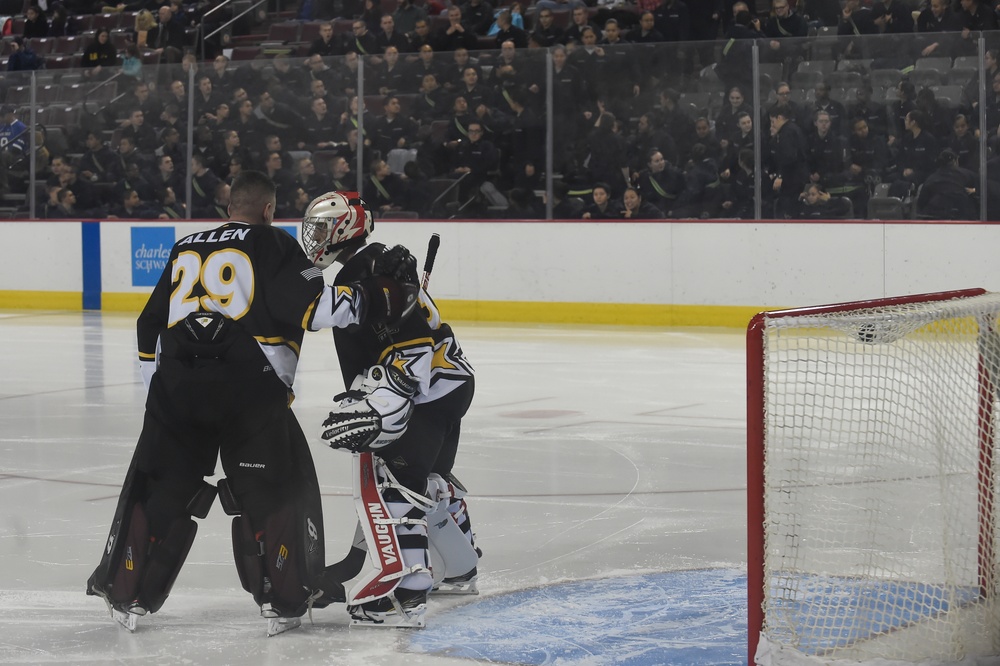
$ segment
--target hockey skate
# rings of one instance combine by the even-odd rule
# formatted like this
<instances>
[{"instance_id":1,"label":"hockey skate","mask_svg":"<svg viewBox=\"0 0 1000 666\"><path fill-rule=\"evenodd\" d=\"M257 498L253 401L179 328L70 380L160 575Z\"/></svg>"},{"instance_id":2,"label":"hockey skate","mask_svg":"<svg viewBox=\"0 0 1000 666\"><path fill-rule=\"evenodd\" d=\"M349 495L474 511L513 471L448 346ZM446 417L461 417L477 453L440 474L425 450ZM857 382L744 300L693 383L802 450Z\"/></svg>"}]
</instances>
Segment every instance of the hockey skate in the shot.
<instances>
[{"instance_id":1,"label":"hockey skate","mask_svg":"<svg viewBox=\"0 0 1000 666\"><path fill-rule=\"evenodd\" d=\"M388 628L423 628L425 624L424 616L426 612L427 591L396 588L395 592L387 596L357 605L348 606L348 612L352 615L351 626L368 626Z\"/></svg>"},{"instance_id":2,"label":"hockey skate","mask_svg":"<svg viewBox=\"0 0 1000 666\"><path fill-rule=\"evenodd\" d=\"M301 619L298 617L286 617L280 616L278 611L272 607L270 603L265 603L261 608L261 616L267 619L267 634L269 638L277 635L297 628L301 626Z\"/></svg>"},{"instance_id":3,"label":"hockey skate","mask_svg":"<svg viewBox=\"0 0 1000 666\"><path fill-rule=\"evenodd\" d=\"M88 583L88 587L87 594L98 596L105 601L109 612L114 621L131 633L135 631L138 617L146 614L146 609L140 606L137 602L133 602L127 607L113 603L106 592L98 585L92 579Z\"/></svg>"},{"instance_id":4,"label":"hockey skate","mask_svg":"<svg viewBox=\"0 0 1000 666\"><path fill-rule=\"evenodd\" d=\"M436 584L433 588L434 594L447 595L478 595L479 593L477 585L478 575L476 566L465 574L458 576L445 578Z\"/></svg>"}]
</instances>

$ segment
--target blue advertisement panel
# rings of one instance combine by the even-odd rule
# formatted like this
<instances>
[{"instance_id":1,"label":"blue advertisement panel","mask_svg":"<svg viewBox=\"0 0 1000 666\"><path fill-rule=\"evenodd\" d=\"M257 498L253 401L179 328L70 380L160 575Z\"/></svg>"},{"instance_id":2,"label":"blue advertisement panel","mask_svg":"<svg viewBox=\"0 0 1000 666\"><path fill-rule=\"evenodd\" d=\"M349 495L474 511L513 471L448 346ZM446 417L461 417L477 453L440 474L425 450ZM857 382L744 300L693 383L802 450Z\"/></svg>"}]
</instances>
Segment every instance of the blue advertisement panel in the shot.
<instances>
[{"instance_id":1,"label":"blue advertisement panel","mask_svg":"<svg viewBox=\"0 0 1000 666\"><path fill-rule=\"evenodd\" d=\"M294 238L298 239L298 232L299 226L290 226L283 224L279 224L274 226L276 226L282 229L290 234Z\"/></svg>"},{"instance_id":2,"label":"blue advertisement panel","mask_svg":"<svg viewBox=\"0 0 1000 666\"><path fill-rule=\"evenodd\" d=\"M155 286L167 263L171 249L175 241L175 227L131 227L131 260L132 286L138 287Z\"/></svg>"}]
</instances>

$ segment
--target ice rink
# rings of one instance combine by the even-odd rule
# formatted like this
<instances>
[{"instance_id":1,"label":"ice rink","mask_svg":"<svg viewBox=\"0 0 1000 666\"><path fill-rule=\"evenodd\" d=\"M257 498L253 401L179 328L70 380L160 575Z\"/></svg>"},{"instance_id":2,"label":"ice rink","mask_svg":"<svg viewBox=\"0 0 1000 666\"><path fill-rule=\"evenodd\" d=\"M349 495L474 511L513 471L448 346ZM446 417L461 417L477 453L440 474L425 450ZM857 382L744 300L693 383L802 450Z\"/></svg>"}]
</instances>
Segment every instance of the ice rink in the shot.
<instances>
[{"instance_id":1,"label":"ice rink","mask_svg":"<svg viewBox=\"0 0 1000 666\"><path fill-rule=\"evenodd\" d=\"M318 611L297 630L269 639L252 597L241 589L232 556L229 519L217 504L202 522L193 549L162 611L141 619L134 635L114 625L100 599L84 595L86 580L98 562L142 419L144 394L136 363L134 314L0 312L0 565L0 663L123 664L338 664L377 666L394 664L725 665L746 664L745 525L745 356L742 330L595 328L455 324L456 332L477 372L477 396L465 421L456 473L470 491L469 507L481 549L479 597L431 597L425 630L351 629L342 603ZM323 492L328 562L338 560L348 549L354 529L349 455L323 447L313 436L341 382L330 333L307 334L296 383L295 413L311 441Z\"/></svg>"}]
</instances>

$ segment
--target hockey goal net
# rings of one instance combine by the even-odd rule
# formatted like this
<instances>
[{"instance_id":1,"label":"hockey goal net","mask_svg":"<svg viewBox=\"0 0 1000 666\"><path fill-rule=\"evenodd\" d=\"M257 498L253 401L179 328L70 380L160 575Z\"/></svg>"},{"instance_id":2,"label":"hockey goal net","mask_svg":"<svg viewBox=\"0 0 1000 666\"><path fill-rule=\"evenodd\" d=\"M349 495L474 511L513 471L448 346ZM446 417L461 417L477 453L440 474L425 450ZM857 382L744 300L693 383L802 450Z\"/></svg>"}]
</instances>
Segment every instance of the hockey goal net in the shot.
<instances>
[{"instance_id":1,"label":"hockey goal net","mask_svg":"<svg viewBox=\"0 0 1000 666\"><path fill-rule=\"evenodd\" d=\"M1000 295L979 289L762 313L748 327L748 484L749 660L759 664L824 664L840 660L878 664L1000 664L1000 608L997 603L998 557L998 452L995 437L1000 366Z\"/></svg>"}]
</instances>

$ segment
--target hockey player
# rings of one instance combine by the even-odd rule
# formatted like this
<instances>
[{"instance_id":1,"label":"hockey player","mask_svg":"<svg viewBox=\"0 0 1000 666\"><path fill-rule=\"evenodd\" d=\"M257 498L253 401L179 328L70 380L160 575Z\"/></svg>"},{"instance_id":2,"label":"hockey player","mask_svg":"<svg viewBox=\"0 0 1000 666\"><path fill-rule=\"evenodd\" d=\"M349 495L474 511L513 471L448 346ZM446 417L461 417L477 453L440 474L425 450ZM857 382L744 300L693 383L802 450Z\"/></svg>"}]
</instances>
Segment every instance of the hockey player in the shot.
<instances>
[{"instance_id":1,"label":"hockey player","mask_svg":"<svg viewBox=\"0 0 1000 666\"><path fill-rule=\"evenodd\" d=\"M347 601L353 624L423 627L427 596L432 587L442 593L475 594L479 550L475 547L462 486L452 474L462 421L474 395L474 373L449 325L443 321L431 297L422 289L419 294L419 311L399 325L368 322L359 327L333 330L347 392L334 398L337 403L321 428L321 437L333 447L354 451L355 500L360 520L354 548L344 561L327 569L339 580L354 578L363 566L365 545L374 570L355 584ZM335 286L367 280L384 255L409 254L400 246L387 250L383 244L366 242L374 226L370 210L356 192L331 192L312 201L302 222L302 240L315 266L343 265L335 278ZM432 552L436 566L430 572Z\"/></svg>"},{"instance_id":2,"label":"hockey player","mask_svg":"<svg viewBox=\"0 0 1000 666\"><path fill-rule=\"evenodd\" d=\"M344 598L341 583L323 580L324 540L319 486L307 442L290 408L294 375L305 330L396 321L416 309L416 270L408 287L381 275L382 264L353 284L330 288L291 236L272 226L276 187L265 174L249 170L238 175L231 188L230 220L214 230L187 235L173 246L166 267L137 322L138 352L147 395L144 423L122 491L101 562L87 583L87 593L104 598L114 618L132 632L138 616L158 611L166 599L191 546L197 529L192 516L204 518L218 493L227 513L234 516L232 530L234 554L241 582L267 617L269 636L296 627L307 609ZM226 477L215 488L204 480L213 473L219 453Z\"/></svg>"}]
</instances>

